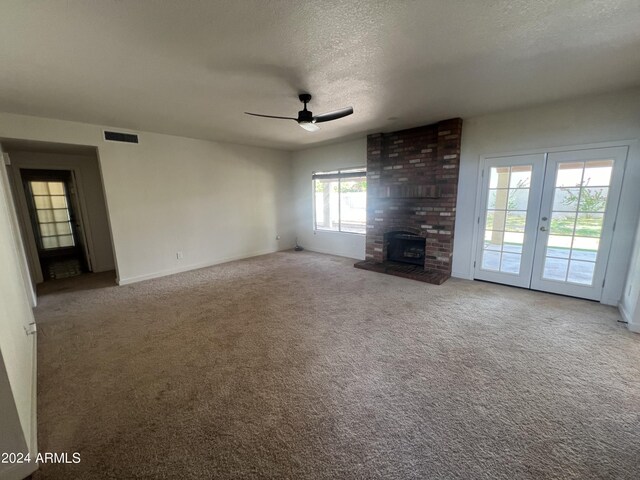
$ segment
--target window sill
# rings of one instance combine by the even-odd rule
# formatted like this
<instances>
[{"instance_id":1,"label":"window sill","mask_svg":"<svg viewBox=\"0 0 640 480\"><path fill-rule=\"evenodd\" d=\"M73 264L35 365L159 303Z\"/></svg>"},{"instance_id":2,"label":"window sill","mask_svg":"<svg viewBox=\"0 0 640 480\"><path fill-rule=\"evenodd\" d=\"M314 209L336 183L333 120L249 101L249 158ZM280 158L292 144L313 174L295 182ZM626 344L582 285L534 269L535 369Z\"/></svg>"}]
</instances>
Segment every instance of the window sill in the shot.
<instances>
[{"instance_id":1,"label":"window sill","mask_svg":"<svg viewBox=\"0 0 640 480\"><path fill-rule=\"evenodd\" d=\"M366 236L366 233L348 232L332 230L318 229L314 229L314 232L313 230L314 235L318 233L329 233L338 234L351 235L362 236Z\"/></svg>"}]
</instances>

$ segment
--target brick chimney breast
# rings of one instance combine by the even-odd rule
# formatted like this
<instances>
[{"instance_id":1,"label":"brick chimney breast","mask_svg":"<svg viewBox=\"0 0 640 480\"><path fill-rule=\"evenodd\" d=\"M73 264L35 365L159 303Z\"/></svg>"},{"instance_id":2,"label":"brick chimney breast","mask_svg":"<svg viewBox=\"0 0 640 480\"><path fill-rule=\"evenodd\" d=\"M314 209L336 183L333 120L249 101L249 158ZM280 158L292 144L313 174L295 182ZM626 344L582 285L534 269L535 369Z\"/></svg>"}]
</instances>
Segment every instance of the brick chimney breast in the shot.
<instances>
[{"instance_id":1,"label":"brick chimney breast","mask_svg":"<svg viewBox=\"0 0 640 480\"><path fill-rule=\"evenodd\" d=\"M373 270L380 271L380 266L388 261L386 247L385 235L391 232L400 231L425 238L424 272L418 272L421 280L439 284L450 277L452 258L462 125L460 117L426 126L384 134L375 134L367 136L367 216L366 257L365 264L381 264Z\"/></svg>"}]
</instances>

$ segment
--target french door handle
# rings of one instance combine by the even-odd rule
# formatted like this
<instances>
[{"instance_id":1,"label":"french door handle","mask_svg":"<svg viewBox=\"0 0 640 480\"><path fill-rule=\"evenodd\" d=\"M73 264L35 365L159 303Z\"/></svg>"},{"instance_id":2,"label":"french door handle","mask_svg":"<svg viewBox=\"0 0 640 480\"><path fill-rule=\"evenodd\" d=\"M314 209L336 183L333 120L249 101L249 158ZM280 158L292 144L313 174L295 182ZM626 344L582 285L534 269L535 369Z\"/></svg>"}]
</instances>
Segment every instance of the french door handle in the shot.
<instances>
[{"instance_id":1,"label":"french door handle","mask_svg":"<svg viewBox=\"0 0 640 480\"><path fill-rule=\"evenodd\" d=\"M539 230L545 232L543 231L547 231L547 228L545 226L541 226L539 229Z\"/></svg>"}]
</instances>

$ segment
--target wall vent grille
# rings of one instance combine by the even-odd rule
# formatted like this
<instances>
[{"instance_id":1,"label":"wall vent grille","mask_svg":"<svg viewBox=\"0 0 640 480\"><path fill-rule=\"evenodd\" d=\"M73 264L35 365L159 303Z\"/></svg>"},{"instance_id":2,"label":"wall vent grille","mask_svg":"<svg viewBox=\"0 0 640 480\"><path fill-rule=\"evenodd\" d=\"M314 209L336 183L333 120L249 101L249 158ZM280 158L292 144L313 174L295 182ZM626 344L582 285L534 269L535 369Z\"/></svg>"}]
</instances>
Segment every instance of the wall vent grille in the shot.
<instances>
[{"instance_id":1,"label":"wall vent grille","mask_svg":"<svg viewBox=\"0 0 640 480\"><path fill-rule=\"evenodd\" d=\"M128 133L109 131L104 131L104 140L107 141L121 142L126 143L137 144L139 143L138 136L139 135Z\"/></svg>"}]
</instances>

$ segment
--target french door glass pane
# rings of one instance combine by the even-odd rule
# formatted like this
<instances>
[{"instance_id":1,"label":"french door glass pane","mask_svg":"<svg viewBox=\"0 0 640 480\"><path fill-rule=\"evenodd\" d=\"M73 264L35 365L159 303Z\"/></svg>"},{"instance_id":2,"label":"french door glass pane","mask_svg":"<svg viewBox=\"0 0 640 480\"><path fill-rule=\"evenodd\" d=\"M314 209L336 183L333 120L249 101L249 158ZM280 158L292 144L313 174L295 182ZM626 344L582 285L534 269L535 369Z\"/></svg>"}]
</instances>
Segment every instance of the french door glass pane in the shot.
<instances>
[{"instance_id":1,"label":"french door glass pane","mask_svg":"<svg viewBox=\"0 0 640 480\"><path fill-rule=\"evenodd\" d=\"M34 199L35 205L37 209L52 209L65 208L67 207L66 196L62 195L34 195Z\"/></svg>"},{"instance_id":2,"label":"french door glass pane","mask_svg":"<svg viewBox=\"0 0 640 480\"><path fill-rule=\"evenodd\" d=\"M579 188L564 188L556 189L554 197L553 207L553 211L558 212L574 212L577 210L578 204L577 200L579 196L580 190Z\"/></svg>"},{"instance_id":3,"label":"french door glass pane","mask_svg":"<svg viewBox=\"0 0 640 480\"><path fill-rule=\"evenodd\" d=\"M67 200L64 182L56 182L32 181L29 182L37 217L39 234L42 247L44 250L66 247L71 247L75 245L71 227L69 210Z\"/></svg>"},{"instance_id":4,"label":"french door glass pane","mask_svg":"<svg viewBox=\"0 0 640 480\"><path fill-rule=\"evenodd\" d=\"M547 257L562 258L569 258L571 250L572 240L572 236L549 235L548 239L547 248Z\"/></svg>"},{"instance_id":5,"label":"french door glass pane","mask_svg":"<svg viewBox=\"0 0 640 480\"><path fill-rule=\"evenodd\" d=\"M505 231L510 232L524 232L524 230L526 219L526 211L508 211L506 215Z\"/></svg>"},{"instance_id":6,"label":"french door glass pane","mask_svg":"<svg viewBox=\"0 0 640 480\"><path fill-rule=\"evenodd\" d=\"M53 236L60 235L72 235L71 227L69 222L56 222L52 223L40 223L40 230L43 237Z\"/></svg>"},{"instance_id":7,"label":"french door glass pane","mask_svg":"<svg viewBox=\"0 0 640 480\"><path fill-rule=\"evenodd\" d=\"M42 223L51 222L62 222L70 220L68 209L56 209L55 210L49 209L37 210L38 221Z\"/></svg>"},{"instance_id":8,"label":"french door glass pane","mask_svg":"<svg viewBox=\"0 0 640 480\"><path fill-rule=\"evenodd\" d=\"M566 162L558 165L556 177L556 187L576 187L581 185L584 168L584 162Z\"/></svg>"},{"instance_id":9,"label":"french door glass pane","mask_svg":"<svg viewBox=\"0 0 640 480\"><path fill-rule=\"evenodd\" d=\"M31 185L33 195L65 195L64 184L61 182L55 182L33 181Z\"/></svg>"},{"instance_id":10,"label":"french door glass pane","mask_svg":"<svg viewBox=\"0 0 640 480\"><path fill-rule=\"evenodd\" d=\"M552 212L551 218L550 231L550 235L573 235L575 227L576 219L577 215L573 212Z\"/></svg>"},{"instance_id":11,"label":"french door glass pane","mask_svg":"<svg viewBox=\"0 0 640 480\"><path fill-rule=\"evenodd\" d=\"M564 162L557 165L556 177L550 225L546 248L543 279L586 285L592 285L608 196L609 186L614 160L598 160L582 162Z\"/></svg>"},{"instance_id":12,"label":"french door glass pane","mask_svg":"<svg viewBox=\"0 0 640 480\"><path fill-rule=\"evenodd\" d=\"M588 260L594 262L596 261L600 241L598 238L594 238L574 237L571 252L571 258L578 260Z\"/></svg>"},{"instance_id":13,"label":"french door glass pane","mask_svg":"<svg viewBox=\"0 0 640 480\"><path fill-rule=\"evenodd\" d=\"M491 167L490 172L489 184L481 269L518 275L520 271L522 251L527 214L532 172L532 165L517 166Z\"/></svg>"},{"instance_id":14,"label":"french door glass pane","mask_svg":"<svg viewBox=\"0 0 640 480\"><path fill-rule=\"evenodd\" d=\"M543 277L550 280L565 281L566 279L569 261L563 259L550 257L546 257L545 261Z\"/></svg>"},{"instance_id":15,"label":"french door glass pane","mask_svg":"<svg viewBox=\"0 0 640 480\"><path fill-rule=\"evenodd\" d=\"M591 186L603 186L608 187L610 184L611 176L614 162L611 160L604 160L600 161L593 161L587 162L584 177L585 183Z\"/></svg>"}]
</instances>

